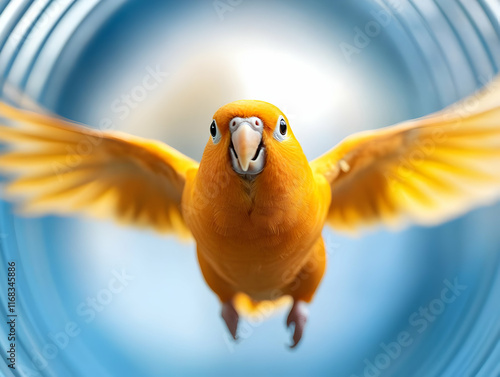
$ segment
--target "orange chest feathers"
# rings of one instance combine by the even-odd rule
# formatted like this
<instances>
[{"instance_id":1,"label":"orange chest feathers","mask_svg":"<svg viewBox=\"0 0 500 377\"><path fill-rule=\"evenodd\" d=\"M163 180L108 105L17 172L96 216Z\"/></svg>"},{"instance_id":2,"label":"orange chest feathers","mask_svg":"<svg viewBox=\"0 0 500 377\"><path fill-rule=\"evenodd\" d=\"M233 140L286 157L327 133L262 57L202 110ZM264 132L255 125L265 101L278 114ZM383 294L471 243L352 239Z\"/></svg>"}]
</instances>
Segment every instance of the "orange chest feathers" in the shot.
<instances>
[{"instance_id":1,"label":"orange chest feathers","mask_svg":"<svg viewBox=\"0 0 500 377\"><path fill-rule=\"evenodd\" d=\"M257 285L265 287L274 287L283 282L282 276L293 271L298 271L306 260L311 249L321 235L330 199L328 186L321 181L316 181L307 163L298 162L287 166L275 166L265 169L263 173L251 181L245 180L224 166L214 167L201 164L197 175L190 180L186 186L183 198L183 215L197 243L198 251L211 266L221 277L235 285L248 288Z\"/></svg>"}]
</instances>

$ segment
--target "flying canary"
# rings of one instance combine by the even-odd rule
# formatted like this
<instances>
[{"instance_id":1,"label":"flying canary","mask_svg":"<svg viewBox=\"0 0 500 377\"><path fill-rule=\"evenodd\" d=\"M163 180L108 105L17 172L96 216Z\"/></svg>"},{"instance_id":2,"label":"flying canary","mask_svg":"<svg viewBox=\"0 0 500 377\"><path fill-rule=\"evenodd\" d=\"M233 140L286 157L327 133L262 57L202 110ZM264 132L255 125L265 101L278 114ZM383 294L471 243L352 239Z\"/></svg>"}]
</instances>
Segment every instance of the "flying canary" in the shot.
<instances>
[{"instance_id":1,"label":"flying canary","mask_svg":"<svg viewBox=\"0 0 500 377\"><path fill-rule=\"evenodd\" d=\"M221 301L223 318L232 336L236 339L239 316L257 310L263 303L278 302L285 296L294 300L286 324L293 327L293 348L300 342L307 319L306 304L312 300L324 273L326 256L322 232L326 222L336 230L354 233L379 223L397 229L409 224L434 225L462 214L476 206L490 204L500 197L500 93L498 80L484 90L464 101L435 114L387 128L352 135L313 162L308 162L286 116L276 107L266 102L246 100L234 102L220 108L209 123L209 138L200 164L163 143L112 131L102 132L51 116L22 110L0 103L0 114L4 125L0 126L0 142L7 146L0 158L0 168L10 179L4 195L15 201L19 212L32 215L82 213L101 218L112 218L118 222L194 238L200 267L205 280Z\"/></svg>"}]
</instances>

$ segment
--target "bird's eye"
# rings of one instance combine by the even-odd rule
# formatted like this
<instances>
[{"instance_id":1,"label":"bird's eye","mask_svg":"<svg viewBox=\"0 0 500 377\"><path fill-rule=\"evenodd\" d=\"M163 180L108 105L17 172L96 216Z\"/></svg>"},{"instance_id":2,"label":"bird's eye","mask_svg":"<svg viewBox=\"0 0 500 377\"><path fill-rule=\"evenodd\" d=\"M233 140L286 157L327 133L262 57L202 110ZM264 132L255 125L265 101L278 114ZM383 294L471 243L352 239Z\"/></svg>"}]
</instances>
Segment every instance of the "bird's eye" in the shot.
<instances>
[{"instance_id":1,"label":"bird's eye","mask_svg":"<svg viewBox=\"0 0 500 377\"><path fill-rule=\"evenodd\" d=\"M280 116L277 123L276 128L273 135L275 139L279 141L283 141L287 139L288 135L288 126L286 121L283 116Z\"/></svg>"},{"instance_id":2,"label":"bird's eye","mask_svg":"<svg viewBox=\"0 0 500 377\"><path fill-rule=\"evenodd\" d=\"M213 120L210 127L210 133L212 137L213 143L216 144L220 141L221 137L221 136L220 132L218 128L215 120Z\"/></svg>"},{"instance_id":3,"label":"bird's eye","mask_svg":"<svg viewBox=\"0 0 500 377\"><path fill-rule=\"evenodd\" d=\"M217 129L216 124L214 119L213 122L211 124L210 128L210 132L212 137L216 137L217 133Z\"/></svg>"},{"instance_id":4,"label":"bird's eye","mask_svg":"<svg viewBox=\"0 0 500 377\"><path fill-rule=\"evenodd\" d=\"M283 119L281 119L280 122L280 131L281 135L285 136L287 132L287 125L285 120Z\"/></svg>"}]
</instances>

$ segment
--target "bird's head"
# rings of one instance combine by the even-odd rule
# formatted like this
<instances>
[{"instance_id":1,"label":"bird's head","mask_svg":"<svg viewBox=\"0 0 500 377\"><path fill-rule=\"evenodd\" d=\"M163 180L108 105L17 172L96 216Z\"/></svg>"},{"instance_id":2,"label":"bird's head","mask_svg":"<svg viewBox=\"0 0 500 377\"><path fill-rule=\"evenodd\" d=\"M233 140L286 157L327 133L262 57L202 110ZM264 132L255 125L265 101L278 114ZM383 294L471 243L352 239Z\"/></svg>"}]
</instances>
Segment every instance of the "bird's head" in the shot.
<instances>
[{"instance_id":1,"label":"bird's head","mask_svg":"<svg viewBox=\"0 0 500 377\"><path fill-rule=\"evenodd\" d=\"M204 159L210 160L214 164L218 166L228 166L243 179L252 180L265 171L268 166L281 167L295 165L305 159L301 148L293 134L286 116L274 105L262 101L242 100L225 105L216 112L210 125L210 137L205 150Z\"/></svg>"}]
</instances>

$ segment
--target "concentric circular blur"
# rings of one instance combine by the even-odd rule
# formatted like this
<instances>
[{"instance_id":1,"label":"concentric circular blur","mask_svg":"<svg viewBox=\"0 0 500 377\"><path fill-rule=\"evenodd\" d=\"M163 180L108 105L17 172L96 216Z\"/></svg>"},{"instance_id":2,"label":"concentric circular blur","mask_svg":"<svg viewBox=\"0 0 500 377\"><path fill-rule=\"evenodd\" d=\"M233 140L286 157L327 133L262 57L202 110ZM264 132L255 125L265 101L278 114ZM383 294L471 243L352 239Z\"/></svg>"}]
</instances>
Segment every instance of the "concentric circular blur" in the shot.
<instances>
[{"instance_id":1,"label":"concentric circular blur","mask_svg":"<svg viewBox=\"0 0 500 377\"><path fill-rule=\"evenodd\" d=\"M284 311L266 320L243 323L240 343L230 341L219 315L219 302L202 280L192 244L95 220L52 217L29 220L15 215L10 204L0 202L1 277L9 261L16 261L18 282L17 371L0 362L2 376L196 376L201 375L376 376L500 376L500 322L498 318L500 235L497 222L500 206L479 209L462 218L435 228L412 228L399 234L380 230L353 240L325 229L329 263L327 274L310 309L311 314L303 344L293 353L285 347L290 335L284 328ZM213 113L223 104L243 98L269 101L284 110L309 159L318 156L352 132L384 126L438 110L470 94L491 80L500 67L500 5L497 0L411 1L383 0L338 1L258 0L182 1L66 0L14 0L0 2L0 73L4 100L33 108L38 106L93 127L118 129L163 141L198 160L207 141ZM6 315L6 281L0 281L1 312ZM0 344L7 349L7 327L1 325Z\"/></svg>"}]
</instances>

